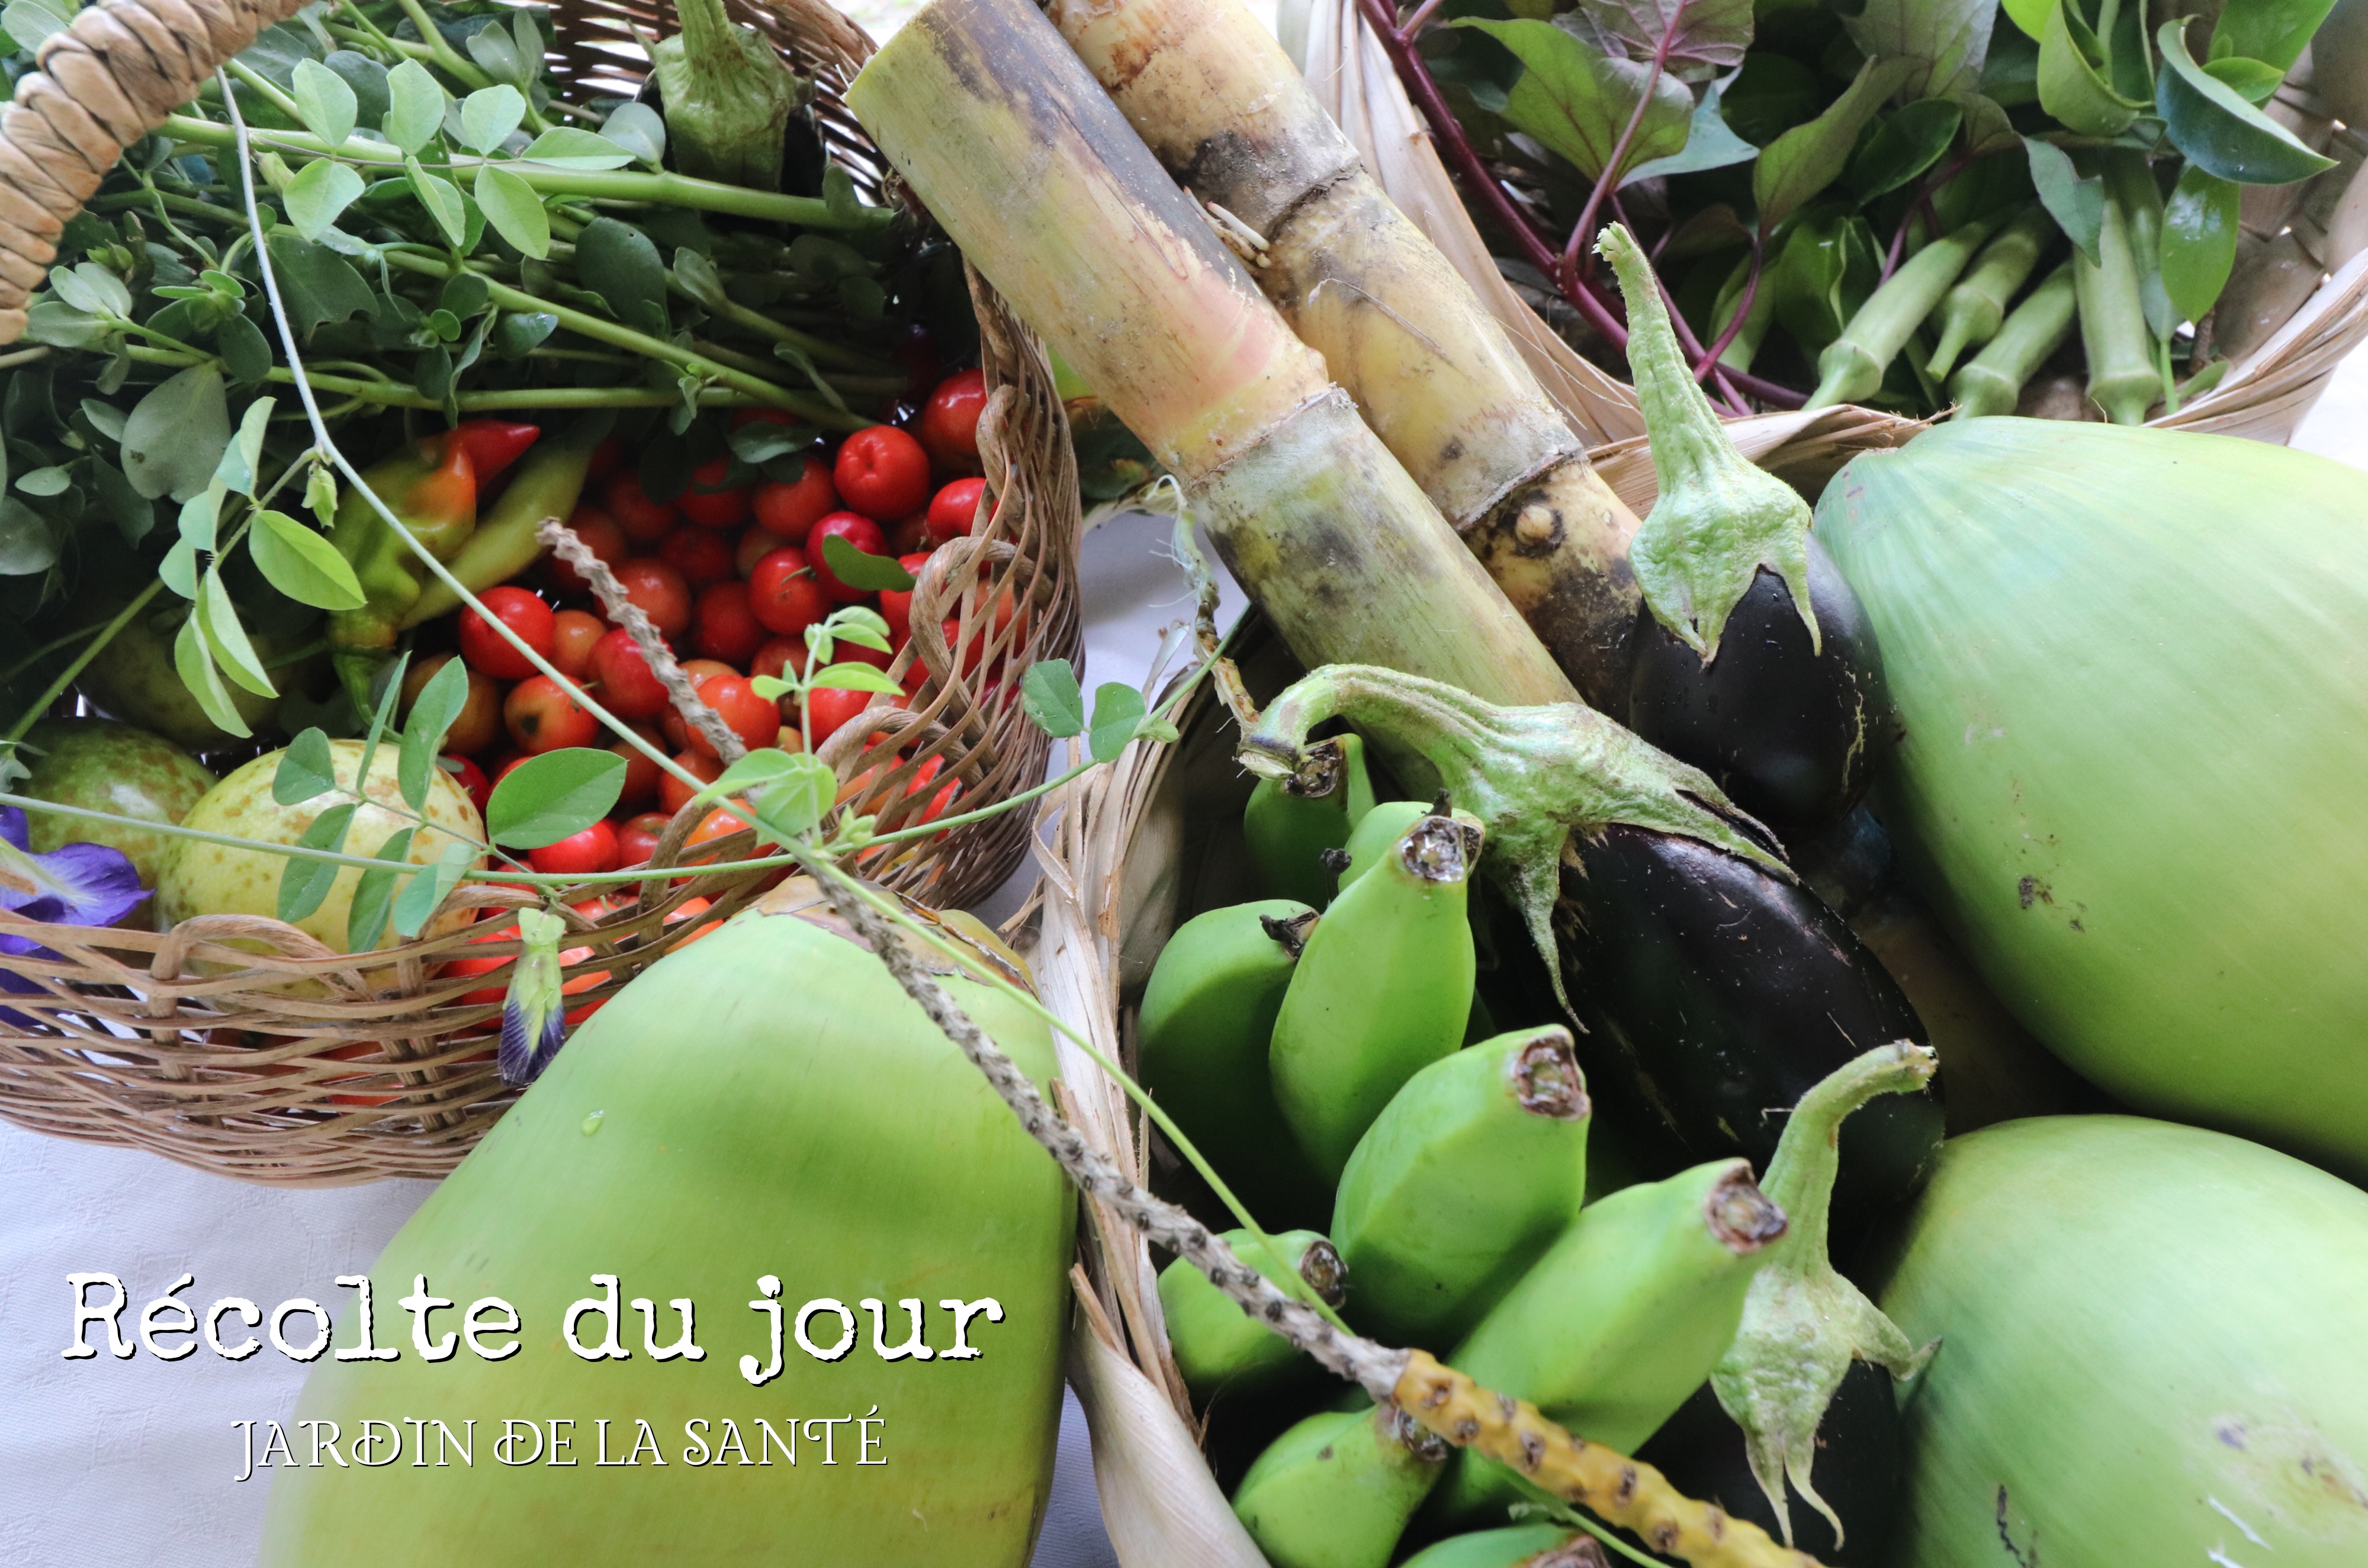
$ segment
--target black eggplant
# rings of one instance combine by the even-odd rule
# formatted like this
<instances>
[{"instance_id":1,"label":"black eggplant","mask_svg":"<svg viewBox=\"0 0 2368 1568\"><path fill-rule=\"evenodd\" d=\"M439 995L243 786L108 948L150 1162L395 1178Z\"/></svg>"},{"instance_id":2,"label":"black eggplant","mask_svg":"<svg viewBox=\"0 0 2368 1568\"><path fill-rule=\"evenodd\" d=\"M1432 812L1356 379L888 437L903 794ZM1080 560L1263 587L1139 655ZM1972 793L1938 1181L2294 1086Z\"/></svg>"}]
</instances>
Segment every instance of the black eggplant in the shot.
<instances>
[{"instance_id":1,"label":"black eggplant","mask_svg":"<svg viewBox=\"0 0 2368 1568\"><path fill-rule=\"evenodd\" d=\"M1816 1487L1844 1526L1844 1540L1838 1545L1827 1519L1794 1497L1789 1509L1795 1546L1829 1568L1862 1568L1883 1562L1894 1517L1901 1460L1900 1426L1890 1372L1861 1360L1851 1365L1816 1428ZM1742 1431L1725 1411L1706 1382L1635 1455L1661 1471L1677 1489L1777 1534L1778 1520L1750 1469Z\"/></svg>"},{"instance_id":2,"label":"black eggplant","mask_svg":"<svg viewBox=\"0 0 2368 1568\"><path fill-rule=\"evenodd\" d=\"M1847 582L1812 535L1807 541L1807 579L1823 645L1816 649L1782 577L1763 567L1729 615L1716 655L1708 663L1643 608L1634 638L1625 722L1638 736L1709 775L1742 810L1763 822L1794 850L1836 823L1859 801L1897 733L1897 718L1884 690L1872 627Z\"/></svg>"}]
</instances>

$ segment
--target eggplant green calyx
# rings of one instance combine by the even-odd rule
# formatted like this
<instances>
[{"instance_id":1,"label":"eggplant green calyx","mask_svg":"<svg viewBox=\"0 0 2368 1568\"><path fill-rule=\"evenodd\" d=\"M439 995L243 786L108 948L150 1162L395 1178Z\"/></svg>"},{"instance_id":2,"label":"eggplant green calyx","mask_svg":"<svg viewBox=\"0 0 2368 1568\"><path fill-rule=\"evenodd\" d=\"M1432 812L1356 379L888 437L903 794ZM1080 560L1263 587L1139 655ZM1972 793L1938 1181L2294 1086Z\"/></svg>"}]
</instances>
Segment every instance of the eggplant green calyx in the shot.
<instances>
[{"instance_id":1,"label":"eggplant green calyx","mask_svg":"<svg viewBox=\"0 0 2368 1568\"><path fill-rule=\"evenodd\" d=\"M691 176L768 191L780 191L785 136L791 118L803 104L810 85L791 70L773 44L756 29L729 20L722 0L677 0L681 31L659 42L653 51L653 67L661 92L668 137L682 172Z\"/></svg>"},{"instance_id":2,"label":"eggplant green calyx","mask_svg":"<svg viewBox=\"0 0 2368 1568\"><path fill-rule=\"evenodd\" d=\"M1899 1040L1870 1051L1839 1068L1811 1089L1793 1110L1761 1187L1793 1219L1793 1228L1751 1282L1736 1339L1711 1376L1722 1406L1743 1429L1750 1468L1772 1506L1788 1546L1793 1539L1785 1493L1787 1480L1831 1525L1838 1546L1843 1540L1843 1524L1811 1483L1817 1426L1854 1358L1876 1362L1904 1382L1923 1369L1940 1342L1916 1348L1884 1313L1830 1266L1827 1243L1828 1203L1838 1169L1839 1125L1851 1112L1881 1094L1921 1092L1937 1072L1937 1053L1928 1047Z\"/></svg>"},{"instance_id":3,"label":"eggplant green calyx","mask_svg":"<svg viewBox=\"0 0 2368 1568\"><path fill-rule=\"evenodd\" d=\"M1443 791L1486 827L1480 866L1514 897L1565 1006L1553 922L1566 848L1574 833L1593 835L1616 823L1690 837L1755 863L1788 881L1796 880L1770 845L1767 830L1731 802L1708 776L1668 756L1601 714L1579 703L1516 707L1496 705L1444 683L1372 665L1331 665L1307 675L1271 702L1240 743L1239 758L1246 768L1263 777L1285 777L1301 768L1310 731L1330 719L1342 717L1371 739L1420 756L1437 770Z\"/></svg>"},{"instance_id":4,"label":"eggplant green calyx","mask_svg":"<svg viewBox=\"0 0 2368 1568\"><path fill-rule=\"evenodd\" d=\"M1813 652L1821 652L1821 635L1809 596L1807 550L1811 509L1793 488L1746 460L1735 447L1682 355L1645 256L1622 225L1605 228L1597 248L1613 265L1628 308L1630 370L1647 426L1659 496L1631 543L1630 562L1653 616L1708 663L1714 659L1725 620L1763 565L1782 579L1811 637Z\"/></svg>"}]
</instances>

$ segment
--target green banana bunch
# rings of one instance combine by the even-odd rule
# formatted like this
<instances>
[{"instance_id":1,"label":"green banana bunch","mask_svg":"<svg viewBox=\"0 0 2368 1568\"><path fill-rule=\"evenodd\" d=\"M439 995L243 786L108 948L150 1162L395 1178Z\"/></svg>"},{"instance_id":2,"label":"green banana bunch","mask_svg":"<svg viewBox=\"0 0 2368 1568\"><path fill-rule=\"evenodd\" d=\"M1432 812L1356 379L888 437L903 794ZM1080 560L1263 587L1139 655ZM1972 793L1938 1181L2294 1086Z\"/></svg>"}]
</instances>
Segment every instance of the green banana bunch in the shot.
<instances>
[{"instance_id":1,"label":"green banana bunch","mask_svg":"<svg viewBox=\"0 0 2368 1568\"><path fill-rule=\"evenodd\" d=\"M1423 817L1431 813L1432 807L1417 801L1392 801L1380 803L1366 813L1349 835L1341 852L1348 858L1338 872L1338 887L1343 891L1359 878ZM1477 818L1458 818L1477 824Z\"/></svg>"},{"instance_id":2,"label":"green banana bunch","mask_svg":"<svg viewBox=\"0 0 2368 1568\"><path fill-rule=\"evenodd\" d=\"M1371 1407L1310 1415L1278 1437L1252 1465L1235 1494L1233 1508L1273 1568L1385 1568L1404 1529L1440 1477L1448 1450L1443 1441L1407 1420L1394 1407Z\"/></svg>"},{"instance_id":3,"label":"green banana bunch","mask_svg":"<svg viewBox=\"0 0 2368 1568\"><path fill-rule=\"evenodd\" d=\"M1362 738L1349 733L1312 746L1306 764L1290 776L1259 779L1245 810L1243 825L1251 860L1264 889L1270 896L1292 899L1320 909L1332 899L1334 876L1325 853L1340 849L1374 804L1373 790L1364 760Z\"/></svg>"},{"instance_id":4,"label":"green banana bunch","mask_svg":"<svg viewBox=\"0 0 2368 1568\"><path fill-rule=\"evenodd\" d=\"M1155 964L1139 1013L1139 1075L1144 1086L1264 1222L1322 1224L1327 1217L1330 1182L1307 1161L1274 1101L1267 1070L1268 1047L1304 942L1318 918L1312 908L1288 900L1269 900L1209 911L1187 922L1172 936Z\"/></svg>"},{"instance_id":5,"label":"green banana bunch","mask_svg":"<svg viewBox=\"0 0 2368 1568\"><path fill-rule=\"evenodd\" d=\"M1204 1403L1220 1389L1235 1393L1271 1387L1316 1369L1315 1364L1214 1286L1189 1261L1178 1257L1159 1274L1158 1290L1174 1360L1194 1399ZM1294 1230L1271 1236L1273 1256L1247 1230L1235 1230L1221 1236L1239 1256L1269 1278L1288 1290L1284 1270L1292 1271L1329 1306L1338 1308L1345 1297L1346 1270L1333 1244L1316 1232Z\"/></svg>"},{"instance_id":6,"label":"green banana bunch","mask_svg":"<svg viewBox=\"0 0 2368 1568\"><path fill-rule=\"evenodd\" d=\"M1737 1159L1706 1164L1656 1183L1628 1187L1582 1210L1577 1220L1456 1349L1449 1363L1492 1390L1533 1403L1573 1433L1632 1454L1704 1381L1736 1335L1748 1290L1771 1243L1786 1233L1787 1217L1754 1184L1748 1162ZM1440 1506L1449 1519L1466 1519L1544 1494L1526 1492L1509 1470L1461 1452L1440 1491Z\"/></svg>"},{"instance_id":7,"label":"green banana bunch","mask_svg":"<svg viewBox=\"0 0 2368 1568\"><path fill-rule=\"evenodd\" d=\"M1458 1535L1435 1543L1406 1561L1400 1568L1597 1568L1604 1560L1592 1537L1561 1524L1537 1523Z\"/></svg>"},{"instance_id":8,"label":"green banana bunch","mask_svg":"<svg viewBox=\"0 0 2368 1568\"><path fill-rule=\"evenodd\" d=\"M1482 848L1482 829L1446 814L1426 814L1373 861L1372 870L1341 892L1308 938L1275 1022L1269 1060L1275 1101L1308 1158L1331 1179L1338 1179L1359 1139L1409 1077L1461 1046L1474 993L1476 957L1467 915L1469 881Z\"/></svg>"},{"instance_id":9,"label":"green banana bunch","mask_svg":"<svg viewBox=\"0 0 2368 1568\"><path fill-rule=\"evenodd\" d=\"M1341 1178L1331 1232L1358 1282L1356 1316L1393 1344L1452 1344L1512 1286L1578 1216L1585 1187L1590 1107L1569 1031L1552 1025L1497 1036L1434 1062L1409 1079L1359 1142Z\"/></svg>"}]
</instances>

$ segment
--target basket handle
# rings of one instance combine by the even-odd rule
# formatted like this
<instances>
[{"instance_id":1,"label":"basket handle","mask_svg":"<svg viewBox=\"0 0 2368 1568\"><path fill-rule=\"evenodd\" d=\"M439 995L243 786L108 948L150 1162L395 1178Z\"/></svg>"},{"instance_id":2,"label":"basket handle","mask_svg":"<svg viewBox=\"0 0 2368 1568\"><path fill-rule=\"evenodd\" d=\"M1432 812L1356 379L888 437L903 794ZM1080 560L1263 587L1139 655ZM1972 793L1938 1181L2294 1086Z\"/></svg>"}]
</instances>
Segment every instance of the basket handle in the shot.
<instances>
[{"instance_id":1,"label":"basket handle","mask_svg":"<svg viewBox=\"0 0 2368 1568\"><path fill-rule=\"evenodd\" d=\"M0 345L16 341L26 328L26 302L44 279L64 224L83 208L124 151L164 122L176 107L191 100L217 67L248 47L263 28L292 16L301 6L289 0L101 0L44 41L35 55L40 69L18 79L12 101L0 108Z\"/></svg>"}]
</instances>

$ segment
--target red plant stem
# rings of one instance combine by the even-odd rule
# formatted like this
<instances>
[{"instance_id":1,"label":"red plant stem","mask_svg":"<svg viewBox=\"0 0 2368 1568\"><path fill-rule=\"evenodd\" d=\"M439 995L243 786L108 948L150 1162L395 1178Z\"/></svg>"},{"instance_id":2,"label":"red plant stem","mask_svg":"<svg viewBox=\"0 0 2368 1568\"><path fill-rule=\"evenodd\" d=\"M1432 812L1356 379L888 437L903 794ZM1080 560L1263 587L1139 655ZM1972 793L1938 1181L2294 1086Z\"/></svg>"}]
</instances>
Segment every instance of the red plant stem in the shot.
<instances>
[{"instance_id":1,"label":"red plant stem","mask_svg":"<svg viewBox=\"0 0 2368 1568\"><path fill-rule=\"evenodd\" d=\"M1406 90L1431 130L1435 144L1444 153L1448 165L1543 277L1557 279L1558 256L1507 194L1474 149L1413 45L1411 38L1398 28L1389 0L1359 0L1366 23L1383 45ZM1598 331L1623 351L1628 338L1624 325L1591 280L1585 280L1576 293L1565 293L1569 303ZM1796 409L1805 401L1805 393L1741 372L1721 371L1721 379L1729 388L1775 408Z\"/></svg>"},{"instance_id":2,"label":"red plant stem","mask_svg":"<svg viewBox=\"0 0 2368 1568\"><path fill-rule=\"evenodd\" d=\"M1887 280L1901 262L1908 232L1915 218L1920 213L1926 218L1930 233L1937 238L1940 224L1930 202L1938 191L1971 165L1979 154L1969 152L1959 154L1925 180L1896 229L1878 281Z\"/></svg>"},{"instance_id":3,"label":"red plant stem","mask_svg":"<svg viewBox=\"0 0 2368 1568\"><path fill-rule=\"evenodd\" d=\"M1675 38L1674 27L1664 29L1636 105L1600 173L1593 181L1587 200L1565 246L1561 257L1564 292L1568 295L1578 287L1581 256L1595 232L1595 219L1607 196L1616 196L1616 186L1625 160L1663 73Z\"/></svg>"},{"instance_id":4,"label":"red plant stem","mask_svg":"<svg viewBox=\"0 0 2368 1568\"><path fill-rule=\"evenodd\" d=\"M1745 290L1738 299L1731 320L1706 351L1695 372L1698 380L1707 366L1716 362L1739 334L1753 307L1760 282L1764 257L1764 245L1755 233Z\"/></svg>"}]
</instances>

